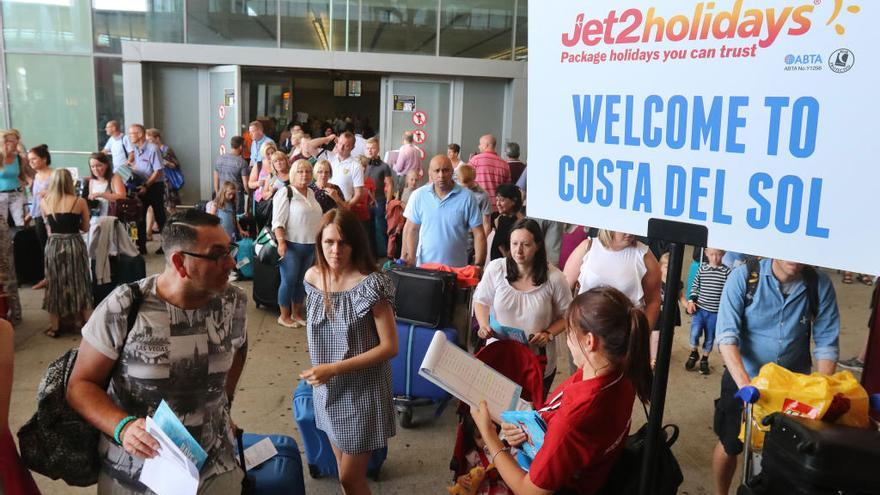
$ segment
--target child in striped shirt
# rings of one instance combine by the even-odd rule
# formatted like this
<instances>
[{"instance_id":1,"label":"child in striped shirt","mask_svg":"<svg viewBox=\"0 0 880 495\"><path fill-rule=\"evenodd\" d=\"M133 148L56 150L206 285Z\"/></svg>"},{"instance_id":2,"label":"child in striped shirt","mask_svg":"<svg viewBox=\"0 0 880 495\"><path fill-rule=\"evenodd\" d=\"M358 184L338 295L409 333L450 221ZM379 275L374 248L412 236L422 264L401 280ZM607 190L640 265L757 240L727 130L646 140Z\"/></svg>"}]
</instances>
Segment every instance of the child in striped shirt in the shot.
<instances>
[{"instance_id":1,"label":"child in striped shirt","mask_svg":"<svg viewBox=\"0 0 880 495\"><path fill-rule=\"evenodd\" d=\"M687 312L693 315L690 338L691 353L685 364L686 370L690 371L694 369L698 358L700 361L699 372L704 375L710 374L708 357L712 350L714 343L718 309L724 285L730 273L730 269L721 263L725 253L723 250L708 248L703 251L708 262L701 264L693 283L690 299L687 304ZM703 336L702 355L698 352L700 336Z\"/></svg>"}]
</instances>

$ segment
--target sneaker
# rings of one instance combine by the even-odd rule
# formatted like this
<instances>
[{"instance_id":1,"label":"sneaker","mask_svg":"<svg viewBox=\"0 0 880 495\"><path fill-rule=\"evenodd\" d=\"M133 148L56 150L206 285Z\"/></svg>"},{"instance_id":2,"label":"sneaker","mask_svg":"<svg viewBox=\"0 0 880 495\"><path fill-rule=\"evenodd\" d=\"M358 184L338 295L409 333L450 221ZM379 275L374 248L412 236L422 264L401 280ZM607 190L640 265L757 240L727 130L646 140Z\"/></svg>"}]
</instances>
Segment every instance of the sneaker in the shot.
<instances>
[{"instance_id":1,"label":"sneaker","mask_svg":"<svg viewBox=\"0 0 880 495\"><path fill-rule=\"evenodd\" d=\"M693 350L687 360L685 364L685 368L688 372L694 370L696 363L699 358L699 355L696 350Z\"/></svg>"},{"instance_id":2,"label":"sneaker","mask_svg":"<svg viewBox=\"0 0 880 495\"><path fill-rule=\"evenodd\" d=\"M705 356L700 359L700 364L699 373L703 375L707 375L710 374L710 370L708 360L709 359Z\"/></svg>"},{"instance_id":3,"label":"sneaker","mask_svg":"<svg viewBox=\"0 0 880 495\"><path fill-rule=\"evenodd\" d=\"M852 371L856 371L861 372L864 367L864 362L855 357L845 360L838 361L838 366L845 369Z\"/></svg>"}]
</instances>

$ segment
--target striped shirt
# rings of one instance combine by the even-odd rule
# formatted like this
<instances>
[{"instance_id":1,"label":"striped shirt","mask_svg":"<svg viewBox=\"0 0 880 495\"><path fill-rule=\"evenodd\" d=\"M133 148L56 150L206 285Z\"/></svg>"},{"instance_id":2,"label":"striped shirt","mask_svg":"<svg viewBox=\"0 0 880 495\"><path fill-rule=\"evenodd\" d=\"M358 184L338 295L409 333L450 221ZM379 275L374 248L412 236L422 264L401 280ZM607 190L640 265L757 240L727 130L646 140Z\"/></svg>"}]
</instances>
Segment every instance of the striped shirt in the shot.
<instances>
[{"instance_id":1,"label":"striped shirt","mask_svg":"<svg viewBox=\"0 0 880 495\"><path fill-rule=\"evenodd\" d=\"M497 211L495 200L497 187L502 184L512 183L510 168L507 162L499 157L495 152L489 151L478 154L469 160L469 164L475 168L476 173L475 182L487 191L493 211Z\"/></svg>"},{"instance_id":2,"label":"striped shirt","mask_svg":"<svg viewBox=\"0 0 880 495\"><path fill-rule=\"evenodd\" d=\"M699 308L717 314L722 293L726 280L730 273L730 269L723 265L715 267L702 263L694 279L691 294L691 300L695 301Z\"/></svg>"}]
</instances>

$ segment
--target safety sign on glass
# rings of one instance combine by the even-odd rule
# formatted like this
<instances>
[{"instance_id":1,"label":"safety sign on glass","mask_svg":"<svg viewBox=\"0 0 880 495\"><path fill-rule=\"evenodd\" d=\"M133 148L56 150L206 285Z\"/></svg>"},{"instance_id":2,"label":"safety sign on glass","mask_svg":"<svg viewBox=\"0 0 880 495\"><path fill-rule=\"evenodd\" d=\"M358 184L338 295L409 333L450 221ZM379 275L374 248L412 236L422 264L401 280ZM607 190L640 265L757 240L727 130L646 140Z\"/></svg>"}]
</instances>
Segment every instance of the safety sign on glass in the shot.
<instances>
[{"instance_id":1,"label":"safety sign on glass","mask_svg":"<svg viewBox=\"0 0 880 495\"><path fill-rule=\"evenodd\" d=\"M423 111L419 110L414 113L412 117L412 121L415 125L420 126L424 126L427 121L427 114Z\"/></svg>"},{"instance_id":2,"label":"safety sign on glass","mask_svg":"<svg viewBox=\"0 0 880 495\"><path fill-rule=\"evenodd\" d=\"M222 104L218 106L218 115L219 119L223 120L226 116L226 107Z\"/></svg>"},{"instance_id":3,"label":"safety sign on glass","mask_svg":"<svg viewBox=\"0 0 880 495\"><path fill-rule=\"evenodd\" d=\"M425 131L421 129L420 129L413 131L413 139L414 143L419 144L424 144L427 138L427 135Z\"/></svg>"},{"instance_id":4,"label":"safety sign on glass","mask_svg":"<svg viewBox=\"0 0 880 495\"><path fill-rule=\"evenodd\" d=\"M225 139L227 134L227 132L226 128L224 124L220 124L218 130L218 134L221 139Z\"/></svg>"}]
</instances>

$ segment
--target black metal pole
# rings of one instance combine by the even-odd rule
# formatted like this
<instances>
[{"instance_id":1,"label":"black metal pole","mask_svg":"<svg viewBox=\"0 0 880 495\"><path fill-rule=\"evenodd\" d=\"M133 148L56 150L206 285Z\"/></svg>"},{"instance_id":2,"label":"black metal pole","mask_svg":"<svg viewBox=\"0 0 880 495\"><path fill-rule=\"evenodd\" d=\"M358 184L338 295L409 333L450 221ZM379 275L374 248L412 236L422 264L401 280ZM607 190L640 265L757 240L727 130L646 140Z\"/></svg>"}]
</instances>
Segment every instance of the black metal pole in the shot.
<instances>
[{"instance_id":1,"label":"black metal pole","mask_svg":"<svg viewBox=\"0 0 880 495\"><path fill-rule=\"evenodd\" d=\"M668 246L670 255L665 285L665 298L663 302L662 319L651 394L651 404L648 422L644 456L641 470L639 495L650 495L654 491L656 475L656 462L658 443L662 441L661 430L664 412L675 323L675 310L678 303L678 296L683 260L684 245L676 241Z\"/></svg>"},{"instance_id":2,"label":"black metal pole","mask_svg":"<svg viewBox=\"0 0 880 495\"><path fill-rule=\"evenodd\" d=\"M705 246L708 235L706 227L659 219L650 219L648 229L648 237L672 242L668 245L669 261L665 284L665 298L663 302L662 319L651 394L651 404L647 428L643 461L641 468L639 491L639 495L650 495L656 492L656 477L658 446L664 441L661 430L665 405L675 324L675 316L678 299L683 263L684 247L686 243L697 246Z\"/></svg>"}]
</instances>

